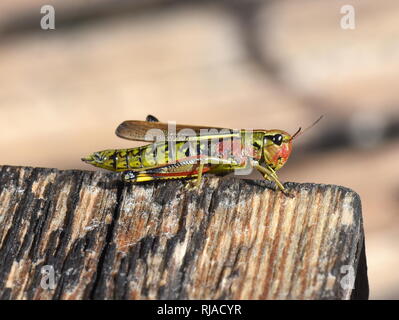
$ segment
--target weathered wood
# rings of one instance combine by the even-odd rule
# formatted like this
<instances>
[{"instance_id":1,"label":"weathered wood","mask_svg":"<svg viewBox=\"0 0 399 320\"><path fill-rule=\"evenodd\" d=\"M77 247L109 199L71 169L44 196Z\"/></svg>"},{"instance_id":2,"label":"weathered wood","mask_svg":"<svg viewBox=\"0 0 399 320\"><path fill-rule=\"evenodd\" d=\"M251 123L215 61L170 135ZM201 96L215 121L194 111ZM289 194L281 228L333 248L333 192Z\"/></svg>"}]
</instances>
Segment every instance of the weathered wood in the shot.
<instances>
[{"instance_id":1,"label":"weathered wood","mask_svg":"<svg viewBox=\"0 0 399 320\"><path fill-rule=\"evenodd\" d=\"M184 182L176 181L138 185L123 185L115 174L110 173L2 166L0 174L0 298L6 299L342 299L367 297L367 274L365 260L360 262L362 273L356 280L356 286L361 292L344 287L340 284L348 272L342 273L341 266L350 265L357 272L361 250L364 260L363 230L360 199L356 193L346 188L329 185L299 184L286 184L294 195L292 199L270 189L272 184L228 178L205 178L199 190L185 190ZM56 288L43 290L41 269L46 265L54 267Z\"/></svg>"}]
</instances>

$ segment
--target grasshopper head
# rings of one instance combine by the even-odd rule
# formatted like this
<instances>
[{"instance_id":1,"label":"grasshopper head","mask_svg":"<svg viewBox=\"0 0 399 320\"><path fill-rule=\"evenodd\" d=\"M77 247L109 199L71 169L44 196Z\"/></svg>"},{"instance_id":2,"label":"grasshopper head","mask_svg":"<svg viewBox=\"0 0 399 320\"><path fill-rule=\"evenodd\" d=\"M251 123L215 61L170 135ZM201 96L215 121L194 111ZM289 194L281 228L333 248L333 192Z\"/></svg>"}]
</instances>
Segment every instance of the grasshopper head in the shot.
<instances>
[{"instance_id":1,"label":"grasshopper head","mask_svg":"<svg viewBox=\"0 0 399 320\"><path fill-rule=\"evenodd\" d=\"M270 166L275 170L279 170L286 162L291 154L292 148L292 139L291 135L281 130L268 130L264 137L263 146L263 151L264 155L265 163Z\"/></svg>"},{"instance_id":2,"label":"grasshopper head","mask_svg":"<svg viewBox=\"0 0 399 320\"><path fill-rule=\"evenodd\" d=\"M114 150L105 150L103 151L95 152L86 157L80 159L83 161L94 166L110 170L113 170L114 166L114 161L113 157L114 153Z\"/></svg>"}]
</instances>

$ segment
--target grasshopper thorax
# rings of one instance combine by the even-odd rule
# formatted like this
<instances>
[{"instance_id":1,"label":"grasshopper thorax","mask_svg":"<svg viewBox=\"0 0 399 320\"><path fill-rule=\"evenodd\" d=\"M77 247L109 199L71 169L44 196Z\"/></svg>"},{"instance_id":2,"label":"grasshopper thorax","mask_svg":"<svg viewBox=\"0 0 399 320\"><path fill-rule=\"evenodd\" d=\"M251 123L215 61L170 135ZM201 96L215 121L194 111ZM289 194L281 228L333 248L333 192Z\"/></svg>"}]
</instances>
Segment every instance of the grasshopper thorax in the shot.
<instances>
[{"instance_id":1,"label":"grasshopper thorax","mask_svg":"<svg viewBox=\"0 0 399 320\"><path fill-rule=\"evenodd\" d=\"M279 170L286 162L291 154L292 148L292 139L291 135L284 131L275 129L277 130L268 130L265 134L263 140L263 155L265 163L271 167L275 170Z\"/></svg>"}]
</instances>

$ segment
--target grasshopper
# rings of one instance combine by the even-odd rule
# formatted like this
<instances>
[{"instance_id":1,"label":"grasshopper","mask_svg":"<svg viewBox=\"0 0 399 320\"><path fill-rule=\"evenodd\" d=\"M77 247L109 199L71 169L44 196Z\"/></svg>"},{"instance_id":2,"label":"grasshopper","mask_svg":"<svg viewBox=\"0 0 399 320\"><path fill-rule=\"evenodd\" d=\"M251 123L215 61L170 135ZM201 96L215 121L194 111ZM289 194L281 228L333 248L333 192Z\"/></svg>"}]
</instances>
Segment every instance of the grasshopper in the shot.
<instances>
[{"instance_id":1,"label":"grasshopper","mask_svg":"<svg viewBox=\"0 0 399 320\"><path fill-rule=\"evenodd\" d=\"M279 129L267 130L236 130L214 127L186 125L174 125L159 122L154 116L148 115L145 121L133 120L125 121L116 128L116 135L129 140L151 142L147 145L128 149L112 149L96 152L82 159L82 161L101 168L122 173L122 181L138 183L156 180L181 179L196 179L196 186L200 185L203 174L209 174L224 175L236 171L240 171L253 168L259 171L265 179L274 181L279 189L285 193L285 189L278 177L276 172L286 163L292 151L292 140L299 135L301 128L293 135ZM320 117L312 126L322 118Z\"/></svg>"}]
</instances>

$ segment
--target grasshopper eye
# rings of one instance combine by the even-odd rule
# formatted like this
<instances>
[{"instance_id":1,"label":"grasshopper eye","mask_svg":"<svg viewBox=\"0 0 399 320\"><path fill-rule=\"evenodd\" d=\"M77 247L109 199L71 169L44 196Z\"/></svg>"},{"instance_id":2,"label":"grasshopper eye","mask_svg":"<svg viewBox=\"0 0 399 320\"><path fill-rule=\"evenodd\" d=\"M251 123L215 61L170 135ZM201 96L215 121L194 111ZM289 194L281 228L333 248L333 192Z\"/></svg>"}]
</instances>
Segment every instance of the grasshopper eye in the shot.
<instances>
[{"instance_id":1,"label":"grasshopper eye","mask_svg":"<svg viewBox=\"0 0 399 320\"><path fill-rule=\"evenodd\" d=\"M273 143L279 146L282 144L283 140L283 136L280 134L275 134L271 139Z\"/></svg>"}]
</instances>

